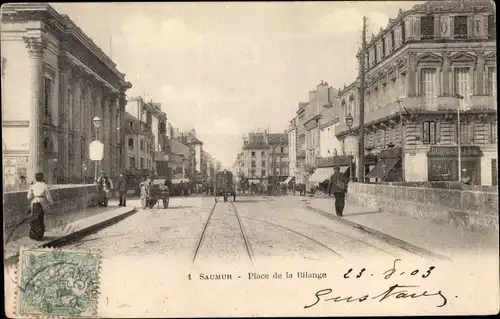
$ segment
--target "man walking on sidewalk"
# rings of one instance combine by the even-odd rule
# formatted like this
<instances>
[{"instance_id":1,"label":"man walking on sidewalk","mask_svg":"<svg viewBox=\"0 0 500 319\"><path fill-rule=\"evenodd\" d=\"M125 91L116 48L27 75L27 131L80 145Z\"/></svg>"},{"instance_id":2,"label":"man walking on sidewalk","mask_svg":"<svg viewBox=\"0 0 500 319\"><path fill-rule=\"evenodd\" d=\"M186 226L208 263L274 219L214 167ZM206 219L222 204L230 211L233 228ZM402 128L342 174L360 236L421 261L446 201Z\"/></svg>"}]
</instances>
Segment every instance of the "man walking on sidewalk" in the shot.
<instances>
[{"instance_id":1,"label":"man walking on sidewalk","mask_svg":"<svg viewBox=\"0 0 500 319\"><path fill-rule=\"evenodd\" d=\"M348 181L344 174L340 173L340 169L337 165L334 168L334 174L330 177L330 181L329 185L330 191L334 194L335 200L335 208L337 216L342 217L345 204L345 196L347 191L347 187Z\"/></svg>"},{"instance_id":2,"label":"man walking on sidewalk","mask_svg":"<svg viewBox=\"0 0 500 319\"><path fill-rule=\"evenodd\" d=\"M124 207L126 206L126 201L127 185L126 178L124 174L125 173L120 173L120 175L118 181L117 186L119 193L119 206Z\"/></svg>"}]
</instances>

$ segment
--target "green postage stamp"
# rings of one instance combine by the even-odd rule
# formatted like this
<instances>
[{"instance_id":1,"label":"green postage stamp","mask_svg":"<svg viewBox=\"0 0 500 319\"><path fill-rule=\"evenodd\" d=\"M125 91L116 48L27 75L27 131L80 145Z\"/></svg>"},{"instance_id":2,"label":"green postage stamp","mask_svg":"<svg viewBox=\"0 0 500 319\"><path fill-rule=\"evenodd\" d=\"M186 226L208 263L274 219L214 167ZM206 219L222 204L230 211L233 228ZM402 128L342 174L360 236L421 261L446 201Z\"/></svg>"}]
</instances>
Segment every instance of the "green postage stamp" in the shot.
<instances>
[{"instance_id":1,"label":"green postage stamp","mask_svg":"<svg viewBox=\"0 0 500 319\"><path fill-rule=\"evenodd\" d=\"M39 248L21 248L20 251L17 277L16 314L22 317L87 317L97 317L97 311L99 294L100 264L100 254L97 252Z\"/></svg>"}]
</instances>

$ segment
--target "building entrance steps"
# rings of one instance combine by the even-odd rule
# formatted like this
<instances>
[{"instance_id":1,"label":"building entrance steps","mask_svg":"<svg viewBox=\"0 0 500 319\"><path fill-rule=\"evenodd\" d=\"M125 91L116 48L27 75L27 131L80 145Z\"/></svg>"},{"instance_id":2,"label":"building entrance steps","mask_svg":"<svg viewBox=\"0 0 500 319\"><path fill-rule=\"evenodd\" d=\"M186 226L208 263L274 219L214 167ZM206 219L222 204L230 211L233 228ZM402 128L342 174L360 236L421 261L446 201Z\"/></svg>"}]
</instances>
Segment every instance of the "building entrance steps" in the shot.
<instances>
[{"instance_id":1,"label":"building entrance steps","mask_svg":"<svg viewBox=\"0 0 500 319\"><path fill-rule=\"evenodd\" d=\"M308 198L306 205L311 209L323 212L330 218L335 218L350 225L392 242L396 245L417 248L452 259L468 257L478 257L487 254L494 254L498 256L499 248L499 233L487 235L468 231L449 225L441 225L429 220L413 218L367 208L349 203L346 204L342 218L335 216L334 198Z\"/></svg>"},{"instance_id":2,"label":"building entrance steps","mask_svg":"<svg viewBox=\"0 0 500 319\"><path fill-rule=\"evenodd\" d=\"M14 230L8 238L9 233L4 233L4 258L7 263L14 262L18 255L20 246L29 247L55 247L64 242L76 239L98 229L118 221L135 212L135 208L130 206L128 207L118 207L118 201L111 200L108 207L93 207L77 211L61 216L53 216L47 215L46 225L47 231L45 232L43 241L37 241L33 240L27 236L29 228L29 220L27 220Z\"/></svg>"}]
</instances>

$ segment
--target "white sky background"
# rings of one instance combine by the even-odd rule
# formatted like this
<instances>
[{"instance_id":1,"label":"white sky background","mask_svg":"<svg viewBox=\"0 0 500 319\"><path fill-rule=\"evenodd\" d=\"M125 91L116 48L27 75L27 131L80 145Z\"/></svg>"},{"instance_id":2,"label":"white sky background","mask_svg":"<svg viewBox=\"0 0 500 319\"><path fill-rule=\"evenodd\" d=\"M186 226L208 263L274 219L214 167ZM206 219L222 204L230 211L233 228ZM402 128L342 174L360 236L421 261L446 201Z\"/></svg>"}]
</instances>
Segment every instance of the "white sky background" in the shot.
<instances>
[{"instance_id":1,"label":"white sky background","mask_svg":"<svg viewBox=\"0 0 500 319\"><path fill-rule=\"evenodd\" d=\"M112 36L112 58L134 87L128 91L128 96L146 95L146 99L161 103L171 124L183 130L195 128L206 150L230 168L241 148L242 136L253 129L269 127L272 132L284 132L297 109L299 101L307 101L309 92L323 79L336 89L353 82L357 73L357 62L355 56L361 41L362 15L369 18L369 35L388 25L388 17L395 18L399 9L409 9L418 2L403 1L318 2L194 3L50 3L59 13L68 14L105 53L110 54L110 36Z\"/></svg>"}]
</instances>

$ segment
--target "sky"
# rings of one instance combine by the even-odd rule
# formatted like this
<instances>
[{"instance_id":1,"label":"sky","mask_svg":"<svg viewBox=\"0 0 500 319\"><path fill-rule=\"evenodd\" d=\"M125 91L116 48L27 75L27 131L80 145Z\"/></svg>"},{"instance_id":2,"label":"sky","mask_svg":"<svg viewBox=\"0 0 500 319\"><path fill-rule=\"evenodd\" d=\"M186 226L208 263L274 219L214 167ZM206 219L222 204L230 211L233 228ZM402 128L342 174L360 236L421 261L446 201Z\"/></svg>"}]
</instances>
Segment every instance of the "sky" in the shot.
<instances>
[{"instance_id":1,"label":"sky","mask_svg":"<svg viewBox=\"0 0 500 319\"><path fill-rule=\"evenodd\" d=\"M269 129L273 133L284 131L295 114L299 102L307 101L309 90L314 90L323 79L337 89L349 84L357 77L356 53L361 42L362 16L368 16L368 36L388 26L388 18L396 18L399 8L406 10L421 2L399 1L331 2L246 2L100 3L50 3L59 13L68 15L102 50L112 58L133 88L127 92L127 96L142 96L160 103L170 122L182 131L195 129L206 150L228 168L232 166L242 145L242 136L253 130Z\"/></svg>"}]
</instances>

